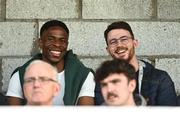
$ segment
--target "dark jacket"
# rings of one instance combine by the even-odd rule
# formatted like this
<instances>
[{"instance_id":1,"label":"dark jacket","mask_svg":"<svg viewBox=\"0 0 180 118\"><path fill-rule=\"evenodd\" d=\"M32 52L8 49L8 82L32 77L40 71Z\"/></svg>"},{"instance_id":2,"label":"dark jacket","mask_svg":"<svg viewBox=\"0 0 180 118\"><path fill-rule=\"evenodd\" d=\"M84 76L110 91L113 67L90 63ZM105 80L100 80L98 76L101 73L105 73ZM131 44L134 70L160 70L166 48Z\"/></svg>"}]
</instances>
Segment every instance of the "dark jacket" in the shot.
<instances>
[{"instance_id":1,"label":"dark jacket","mask_svg":"<svg viewBox=\"0 0 180 118\"><path fill-rule=\"evenodd\" d=\"M153 105L170 106L176 106L177 104L177 99L174 84L167 72L154 68L152 65L146 62L144 62L146 66L145 65L144 72L142 83L141 92L143 96L147 101L147 105Z\"/></svg>"},{"instance_id":2,"label":"dark jacket","mask_svg":"<svg viewBox=\"0 0 180 118\"><path fill-rule=\"evenodd\" d=\"M142 96L146 99L147 103L147 105L156 106L176 106L177 104L177 99L174 84L167 72L154 68L150 63L144 62L145 63L145 67L143 69L143 77L142 81L141 92ZM104 101L100 91L100 87L101 86L97 85L95 91L96 91L95 98L96 105L102 104Z\"/></svg>"},{"instance_id":3,"label":"dark jacket","mask_svg":"<svg viewBox=\"0 0 180 118\"><path fill-rule=\"evenodd\" d=\"M7 98L3 93L0 93L0 105L8 105Z\"/></svg>"}]
</instances>

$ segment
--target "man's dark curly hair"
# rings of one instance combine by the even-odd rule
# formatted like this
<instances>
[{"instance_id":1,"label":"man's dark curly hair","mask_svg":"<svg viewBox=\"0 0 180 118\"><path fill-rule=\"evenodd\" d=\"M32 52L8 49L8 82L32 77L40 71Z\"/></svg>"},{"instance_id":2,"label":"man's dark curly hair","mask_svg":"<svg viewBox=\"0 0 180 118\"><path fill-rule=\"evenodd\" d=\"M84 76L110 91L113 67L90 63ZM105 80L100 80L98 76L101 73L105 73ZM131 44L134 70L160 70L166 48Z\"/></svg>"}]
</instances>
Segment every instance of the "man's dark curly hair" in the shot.
<instances>
[{"instance_id":1,"label":"man's dark curly hair","mask_svg":"<svg viewBox=\"0 0 180 118\"><path fill-rule=\"evenodd\" d=\"M130 35L131 33L132 39L134 39L134 35L130 26L127 22L123 21L116 21L118 22L114 22L107 27L107 28L104 32L104 37L107 45L108 45L107 40L107 36L110 31L116 29L123 29L129 31Z\"/></svg>"},{"instance_id":2,"label":"man's dark curly hair","mask_svg":"<svg viewBox=\"0 0 180 118\"><path fill-rule=\"evenodd\" d=\"M105 79L107 77L112 74L124 74L128 79L128 83L131 80L135 79L136 74L135 69L132 65L127 62L128 61L117 59L119 60L115 59L117 60L110 60L103 62L100 66L96 71L95 77L95 81L98 83Z\"/></svg>"},{"instance_id":3,"label":"man's dark curly hair","mask_svg":"<svg viewBox=\"0 0 180 118\"><path fill-rule=\"evenodd\" d=\"M49 20L51 21L47 21L45 24L44 23L40 30L40 36L42 36L43 32L47 30L51 27L56 26L62 27L67 33L69 36L69 30L66 25L66 24L61 21L57 20Z\"/></svg>"}]
</instances>

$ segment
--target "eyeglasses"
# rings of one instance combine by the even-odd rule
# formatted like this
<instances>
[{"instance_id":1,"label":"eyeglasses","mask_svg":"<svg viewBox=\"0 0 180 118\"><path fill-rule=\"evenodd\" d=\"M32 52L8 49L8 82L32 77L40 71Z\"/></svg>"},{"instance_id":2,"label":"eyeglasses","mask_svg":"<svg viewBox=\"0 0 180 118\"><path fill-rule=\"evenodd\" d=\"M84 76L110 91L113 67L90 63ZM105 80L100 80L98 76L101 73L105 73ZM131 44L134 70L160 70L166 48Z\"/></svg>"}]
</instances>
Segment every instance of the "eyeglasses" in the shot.
<instances>
[{"instance_id":1,"label":"eyeglasses","mask_svg":"<svg viewBox=\"0 0 180 118\"><path fill-rule=\"evenodd\" d=\"M40 83L45 84L49 82L56 82L57 84L57 81L51 78L45 77L37 77L39 78L32 77L28 77L30 78L25 78L24 80L24 84L32 84L36 82L34 81L38 81Z\"/></svg>"},{"instance_id":2,"label":"eyeglasses","mask_svg":"<svg viewBox=\"0 0 180 118\"><path fill-rule=\"evenodd\" d=\"M129 43L129 39L133 39L131 38L133 37L123 36L118 39L114 38L109 41L109 46L117 46L119 42L125 45L127 45Z\"/></svg>"}]
</instances>

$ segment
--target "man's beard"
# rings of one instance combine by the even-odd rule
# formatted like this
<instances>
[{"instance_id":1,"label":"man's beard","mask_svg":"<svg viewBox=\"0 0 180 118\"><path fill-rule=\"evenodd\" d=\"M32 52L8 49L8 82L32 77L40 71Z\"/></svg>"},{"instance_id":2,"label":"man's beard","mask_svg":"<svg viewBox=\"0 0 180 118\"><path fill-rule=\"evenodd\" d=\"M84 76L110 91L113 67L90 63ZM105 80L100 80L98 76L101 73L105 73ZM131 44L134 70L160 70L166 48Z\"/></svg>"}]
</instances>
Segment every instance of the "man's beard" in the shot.
<instances>
[{"instance_id":1,"label":"man's beard","mask_svg":"<svg viewBox=\"0 0 180 118\"><path fill-rule=\"evenodd\" d=\"M128 51L131 53L128 54L128 58L123 58L117 57L114 55L110 55L115 59L119 59L124 60L128 62L130 62L132 59L135 53L135 48L134 47L130 49L132 50Z\"/></svg>"}]
</instances>

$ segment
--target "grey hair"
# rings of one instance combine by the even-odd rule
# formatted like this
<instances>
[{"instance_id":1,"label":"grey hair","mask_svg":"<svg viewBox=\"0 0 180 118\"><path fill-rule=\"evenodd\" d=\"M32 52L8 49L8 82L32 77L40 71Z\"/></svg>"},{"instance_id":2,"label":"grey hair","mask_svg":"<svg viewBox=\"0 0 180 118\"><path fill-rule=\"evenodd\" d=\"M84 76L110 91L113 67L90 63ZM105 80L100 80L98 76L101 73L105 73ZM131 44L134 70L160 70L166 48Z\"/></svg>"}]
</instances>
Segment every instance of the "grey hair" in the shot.
<instances>
[{"instance_id":1,"label":"grey hair","mask_svg":"<svg viewBox=\"0 0 180 118\"><path fill-rule=\"evenodd\" d=\"M56 79L59 84L58 77L58 71L56 67L51 65L51 64L48 63L42 60L35 60L33 61L26 67L25 72L26 74L26 72L32 65L37 64L43 63L44 64L48 64L52 69L55 74Z\"/></svg>"}]
</instances>

